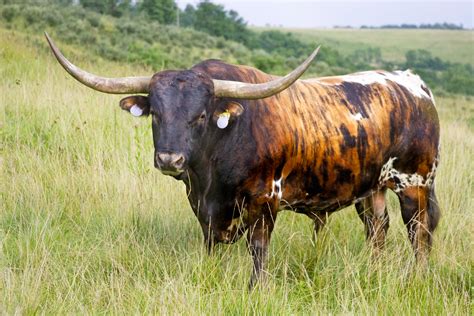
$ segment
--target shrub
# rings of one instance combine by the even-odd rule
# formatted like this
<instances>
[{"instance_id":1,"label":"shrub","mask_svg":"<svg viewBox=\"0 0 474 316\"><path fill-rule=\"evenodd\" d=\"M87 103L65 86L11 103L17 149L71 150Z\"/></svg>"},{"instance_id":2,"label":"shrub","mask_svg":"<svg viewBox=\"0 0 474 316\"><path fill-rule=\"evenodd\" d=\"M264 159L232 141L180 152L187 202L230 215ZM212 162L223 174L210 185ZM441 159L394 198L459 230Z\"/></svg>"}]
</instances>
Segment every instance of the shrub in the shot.
<instances>
[{"instance_id":1,"label":"shrub","mask_svg":"<svg viewBox=\"0 0 474 316\"><path fill-rule=\"evenodd\" d=\"M5 7L2 11L2 16L5 20L6 22L11 23L16 16L18 15L18 7L14 6L8 6L10 7Z\"/></svg>"}]
</instances>

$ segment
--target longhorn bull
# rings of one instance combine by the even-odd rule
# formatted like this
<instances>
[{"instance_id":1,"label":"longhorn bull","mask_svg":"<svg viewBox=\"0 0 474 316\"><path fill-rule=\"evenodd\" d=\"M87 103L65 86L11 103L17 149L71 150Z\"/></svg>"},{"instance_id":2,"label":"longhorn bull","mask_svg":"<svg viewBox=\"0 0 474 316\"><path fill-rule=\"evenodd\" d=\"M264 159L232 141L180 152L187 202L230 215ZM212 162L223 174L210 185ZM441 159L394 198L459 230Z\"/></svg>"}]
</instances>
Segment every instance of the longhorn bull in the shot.
<instances>
[{"instance_id":1,"label":"longhorn bull","mask_svg":"<svg viewBox=\"0 0 474 316\"><path fill-rule=\"evenodd\" d=\"M201 225L205 242L210 250L218 242L233 243L247 231L247 240L254 264L250 285L255 284L266 264L269 241L279 210L287 208L307 215L314 221L315 233L321 228L329 214L353 204L365 226L367 237L373 244L375 251L382 249L389 224L385 198L386 189L394 190L399 199L403 218L417 258L422 261L426 260L432 241L432 234L438 222L439 212L434 187L439 150L439 122L432 93L420 78L408 71L400 72L370 71L341 76L298 80L316 56L319 48L304 62L287 76L281 78L269 75L251 67L231 65L217 60L206 60L186 70L165 70L148 77L102 78L84 71L69 62L46 35L52 50L61 65L75 78L87 86L104 93L146 93L121 99L120 107L136 116L151 116L155 151L154 164L160 171L185 183L190 204Z\"/></svg>"}]
</instances>

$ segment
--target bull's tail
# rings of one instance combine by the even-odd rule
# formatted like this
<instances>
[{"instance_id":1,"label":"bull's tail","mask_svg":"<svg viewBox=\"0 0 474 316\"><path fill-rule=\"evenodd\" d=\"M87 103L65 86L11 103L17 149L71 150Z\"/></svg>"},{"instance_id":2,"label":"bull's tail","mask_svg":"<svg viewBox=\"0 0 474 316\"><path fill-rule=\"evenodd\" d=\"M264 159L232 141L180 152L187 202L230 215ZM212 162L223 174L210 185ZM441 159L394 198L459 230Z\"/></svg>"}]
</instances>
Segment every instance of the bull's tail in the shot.
<instances>
[{"instance_id":1,"label":"bull's tail","mask_svg":"<svg viewBox=\"0 0 474 316\"><path fill-rule=\"evenodd\" d=\"M430 189L429 193L428 204L428 212L429 222L428 220L429 227L429 231L432 233L435 229L438 224L441 214L439 206L435 192L435 188L434 184L433 184Z\"/></svg>"}]
</instances>

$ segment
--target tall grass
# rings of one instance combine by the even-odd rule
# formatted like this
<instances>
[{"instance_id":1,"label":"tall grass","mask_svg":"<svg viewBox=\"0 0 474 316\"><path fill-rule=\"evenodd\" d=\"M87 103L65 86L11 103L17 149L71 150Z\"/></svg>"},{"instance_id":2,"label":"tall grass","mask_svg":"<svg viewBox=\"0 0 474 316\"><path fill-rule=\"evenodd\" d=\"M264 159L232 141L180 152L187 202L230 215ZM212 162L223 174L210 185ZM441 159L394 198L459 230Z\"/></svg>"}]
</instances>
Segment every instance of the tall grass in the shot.
<instances>
[{"instance_id":1,"label":"tall grass","mask_svg":"<svg viewBox=\"0 0 474 316\"><path fill-rule=\"evenodd\" d=\"M0 62L2 157L2 203L0 217L0 313L17 314L111 313L116 314L144 313L189 314L445 314L470 314L472 310L473 225L474 111L472 100L462 97L437 100L442 123L442 161L436 183L443 216L436 234L429 267L425 272L414 269L413 256L395 199L391 195L390 204L391 226L384 255L376 262L370 262L370 250L365 244L362 224L351 207L332 216L316 244L311 241L311 223L307 218L291 213L280 213L272 242L268 284L249 293L247 287L251 263L243 240L233 246L219 246L216 254L209 256L205 253L199 226L188 204L183 185L153 170L150 121L128 116L118 108L119 96L104 95L87 89L71 79L44 49L33 47L25 37L13 32L0 30ZM81 61L83 67L107 75L127 75L150 70L86 59Z\"/></svg>"}]
</instances>

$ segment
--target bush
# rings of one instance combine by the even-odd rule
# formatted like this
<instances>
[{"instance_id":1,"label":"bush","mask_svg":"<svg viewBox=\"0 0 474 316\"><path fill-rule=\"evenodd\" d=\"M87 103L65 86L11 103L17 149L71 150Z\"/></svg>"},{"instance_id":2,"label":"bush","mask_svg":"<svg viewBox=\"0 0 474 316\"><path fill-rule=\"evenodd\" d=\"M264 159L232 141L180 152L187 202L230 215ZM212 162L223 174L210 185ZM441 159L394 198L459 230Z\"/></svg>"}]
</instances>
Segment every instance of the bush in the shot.
<instances>
[{"instance_id":1,"label":"bush","mask_svg":"<svg viewBox=\"0 0 474 316\"><path fill-rule=\"evenodd\" d=\"M92 27L93 26L95 28L99 27L101 24L100 17L94 14L90 14L92 15L88 16L88 21Z\"/></svg>"},{"instance_id":2,"label":"bush","mask_svg":"<svg viewBox=\"0 0 474 316\"><path fill-rule=\"evenodd\" d=\"M49 11L50 12L45 12L43 18L48 25L52 27L54 27L63 23L64 23L62 16Z\"/></svg>"},{"instance_id":3,"label":"bush","mask_svg":"<svg viewBox=\"0 0 474 316\"><path fill-rule=\"evenodd\" d=\"M2 10L2 16L5 20L6 22L11 23L13 20L17 15L19 10L18 11L18 7L14 6L10 6L5 8Z\"/></svg>"},{"instance_id":4,"label":"bush","mask_svg":"<svg viewBox=\"0 0 474 316\"><path fill-rule=\"evenodd\" d=\"M474 95L474 70L472 66L468 64L452 63L442 61L441 58L433 57L429 51L423 50L411 50L406 53L406 59L405 68L410 68L414 70L425 80L427 84L433 87L441 87L447 91L453 93L460 93L468 95Z\"/></svg>"},{"instance_id":5,"label":"bush","mask_svg":"<svg viewBox=\"0 0 474 316\"><path fill-rule=\"evenodd\" d=\"M33 24L39 24L41 23L43 19L42 18L44 11L42 11L38 8L33 6L25 10L23 14L24 14L25 20L26 21L28 25Z\"/></svg>"}]
</instances>

